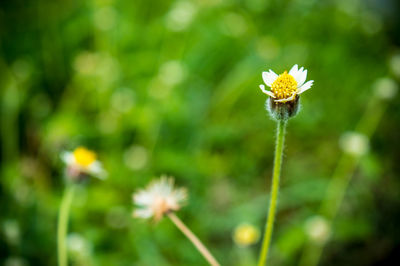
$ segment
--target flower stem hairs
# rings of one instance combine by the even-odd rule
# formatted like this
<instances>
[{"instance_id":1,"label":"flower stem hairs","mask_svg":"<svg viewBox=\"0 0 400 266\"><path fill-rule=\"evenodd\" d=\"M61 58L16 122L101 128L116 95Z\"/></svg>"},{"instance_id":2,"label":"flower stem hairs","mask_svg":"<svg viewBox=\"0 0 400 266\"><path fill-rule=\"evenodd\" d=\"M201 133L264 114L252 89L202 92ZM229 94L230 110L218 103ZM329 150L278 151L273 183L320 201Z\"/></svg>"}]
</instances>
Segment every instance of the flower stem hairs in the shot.
<instances>
[{"instance_id":1,"label":"flower stem hairs","mask_svg":"<svg viewBox=\"0 0 400 266\"><path fill-rule=\"evenodd\" d=\"M272 90L267 90L264 84L259 86L263 93L269 96L266 103L266 108L270 114L277 122L277 133L274 160L271 191L270 196L270 202L263 240L259 259L258 266L266 266L273 229L276 211L277 201L279 189L279 185L285 134L287 122L289 118L293 117L298 113L300 106L299 100L302 93L311 88L314 80L306 81L307 75L307 70L302 67L299 69L297 64L290 69L289 73L286 71L279 75L271 70L262 73L264 83Z\"/></svg>"},{"instance_id":2,"label":"flower stem hairs","mask_svg":"<svg viewBox=\"0 0 400 266\"><path fill-rule=\"evenodd\" d=\"M161 178L153 181L144 189L139 190L133 194L133 203L139 207L133 211L133 216L138 218L147 219L153 218L154 221L158 221L166 215L174 224L193 244L208 262L211 266L218 266L220 265L210 252L191 230L174 214L178 211L187 200L187 192L186 188L174 188L174 179L171 177L161 176Z\"/></svg>"}]
</instances>

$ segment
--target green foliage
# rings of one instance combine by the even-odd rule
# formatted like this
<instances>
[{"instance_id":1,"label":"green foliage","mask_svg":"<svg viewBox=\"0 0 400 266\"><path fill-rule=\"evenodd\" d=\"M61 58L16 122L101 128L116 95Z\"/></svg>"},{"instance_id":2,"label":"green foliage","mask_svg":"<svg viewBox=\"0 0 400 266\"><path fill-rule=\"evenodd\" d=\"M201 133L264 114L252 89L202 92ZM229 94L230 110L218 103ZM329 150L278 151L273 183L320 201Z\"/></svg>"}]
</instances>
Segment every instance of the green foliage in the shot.
<instances>
[{"instance_id":1,"label":"green foliage","mask_svg":"<svg viewBox=\"0 0 400 266\"><path fill-rule=\"evenodd\" d=\"M237 225L247 221L262 229L267 211L273 160L275 122L269 119L264 107L266 96L257 87L262 83L261 72L271 68L280 73L296 64L308 68L308 78L315 81L313 88L301 95L302 111L288 123L281 181L281 190L270 257L272 265L296 265L307 237L304 225L309 217L317 214L326 189L341 153L338 140L345 131L353 130L374 94L374 81L385 76L400 78L395 24L390 19L397 14L393 1L326 1L201 0L197 1L124 1L120 0L62 1L39 0L35 1L3 1L0 5L1 174L0 179L0 263L6 265L56 265L56 235L57 213L64 186L61 152L83 145L97 152L110 176L104 181L92 179L77 191L72 204L69 228L72 265L204 265L205 261L169 220L164 219L158 225L132 218L132 193L163 173L175 176L177 185L189 188L189 203L177 214L205 243L223 265L245 265L256 260L261 243L244 249L236 247L232 240L232 232ZM400 112L396 105L397 98L384 104L388 109L370 140L370 153L361 159L360 167L356 169L333 229L332 239L323 252L321 265L387 265L399 249L400 237L397 225L400 221L398 192L400 188L398 174ZM379 252L371 252L379 244ZM353 257L364 257L359 262Z\"/></svg>"}]
</instances>

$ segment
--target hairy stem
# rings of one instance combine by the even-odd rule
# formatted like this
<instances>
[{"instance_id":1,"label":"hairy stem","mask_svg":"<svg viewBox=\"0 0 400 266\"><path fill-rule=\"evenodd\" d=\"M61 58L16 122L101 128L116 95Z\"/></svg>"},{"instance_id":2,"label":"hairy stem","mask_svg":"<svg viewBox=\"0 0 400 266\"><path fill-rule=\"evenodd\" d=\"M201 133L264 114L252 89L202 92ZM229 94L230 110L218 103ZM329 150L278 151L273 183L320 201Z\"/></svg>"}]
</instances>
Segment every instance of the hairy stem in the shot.
<instances>
[{"instance_id":1,"label":"hairy stem","mask_svg":"<svg viewBox=\"0 0 400 266\"><path fill-rule=\"evenodd\" d=\"M59 211L58 224L57 234L58 256L58 266L68 266L68 261L66 241L66 237L68 228L68 224L69 212L75 189L73 185L68 185L65 190L61 203Z\"/></svg>"},{"instance_id":2,"label":"hairy stem","mask_svg":"<svg viewBox=\"0 0 400 266\"><path fill-rule=\"evenodd\" d=\"M277 137L275 151L274 165L272 181L269 210L266 225L263 242L259 259L258 266L262 266L266 265L273 229L275 217L277 201L281 168L283 151L285 131L287 120L279 120L277 126Z\"/></svg>"}]
</instances>

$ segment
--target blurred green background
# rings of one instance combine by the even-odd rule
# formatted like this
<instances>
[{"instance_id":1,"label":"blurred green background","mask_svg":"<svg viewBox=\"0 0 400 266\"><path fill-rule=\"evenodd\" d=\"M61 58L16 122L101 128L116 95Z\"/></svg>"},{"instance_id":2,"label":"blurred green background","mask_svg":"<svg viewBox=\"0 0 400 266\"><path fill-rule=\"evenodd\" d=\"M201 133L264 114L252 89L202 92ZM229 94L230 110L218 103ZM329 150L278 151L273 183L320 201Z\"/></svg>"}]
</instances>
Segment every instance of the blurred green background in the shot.
<instances>
[{"instance_id":1,"label":"blurred green background","mask_svg":"<svg viewBox=\"0 0 400 266\"><path fill-rule=\"evenodd\" d=\"M266 97L257 87L262 83L261 73L270 68L280 73L296 64L308 69L308 79L315 80L313 88L302 95L302 112L288 123L280 196L270 259L271 265L297 265L311 238L309 221L318 214L335 168L342 153L338 140L345 132L352 131L368 110L363 125L371 124L369 150L346 174L351 177L336 219L332 222L331 235L321 256L320 265L395 265L400 249L400 145L398 96L392 95L400 77L400 41L399 4L393 0L327 0L291 0L277 1L250 0L146 1L99 0L85 1L16 0L0 2L1 173L0 186L0 263L7 266L56 265L56 226L58 209L64 186L61 152L82 145L97 151L110 177L104 181L93 179L79 190L73 201L69 232L70 259L73 265L205 265L205 261L167 218L157 224L132 218L132 192L164 173L176 177L176 183L189 189L189 203L177 214L206 244L223 265L252 265L258 256L260 242L248 247L237 247L232 239L234 228L245 221L263 230L266 217L273 159L275 124L268 116L264 108ZM377 91L386 93L386 100L376 100Z\"/></svg>"}]
</instances>

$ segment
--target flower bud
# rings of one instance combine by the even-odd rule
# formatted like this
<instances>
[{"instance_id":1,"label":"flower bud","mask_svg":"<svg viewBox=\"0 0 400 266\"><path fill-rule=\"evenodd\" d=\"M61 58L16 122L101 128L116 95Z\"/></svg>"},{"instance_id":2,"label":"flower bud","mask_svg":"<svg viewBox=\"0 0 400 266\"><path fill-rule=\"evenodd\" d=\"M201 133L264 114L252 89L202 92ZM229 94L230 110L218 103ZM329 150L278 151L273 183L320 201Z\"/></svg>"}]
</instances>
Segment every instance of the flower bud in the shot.
<instances>
[{"instance_id":1,"label":"flower bud","mask_svg":"<svg viewBox=\"0 0 400 266\"><path fill-rule=\"evenodd\" d=\"M260 236L260 232L258 228L250 224L244 223L239 225L235 228L235 229L233 233L233 239L236 244L241 247L245 247L254 244L258 241Z\"/></svg>"},{"instance_id":2,"label":"flower bud","mask_svg":"<svg viewBox=\"0 0 400 266\"><path fill-rule=\"evenodd\" d=\"M273 98L269 97L266 102L266 110L268 111L272 118L278 121L281 120L287 120L292 117L296 116L300 109L300 97L297 95L292 101L282 102L275 102Z\"/></svg>"}]
</instances>

